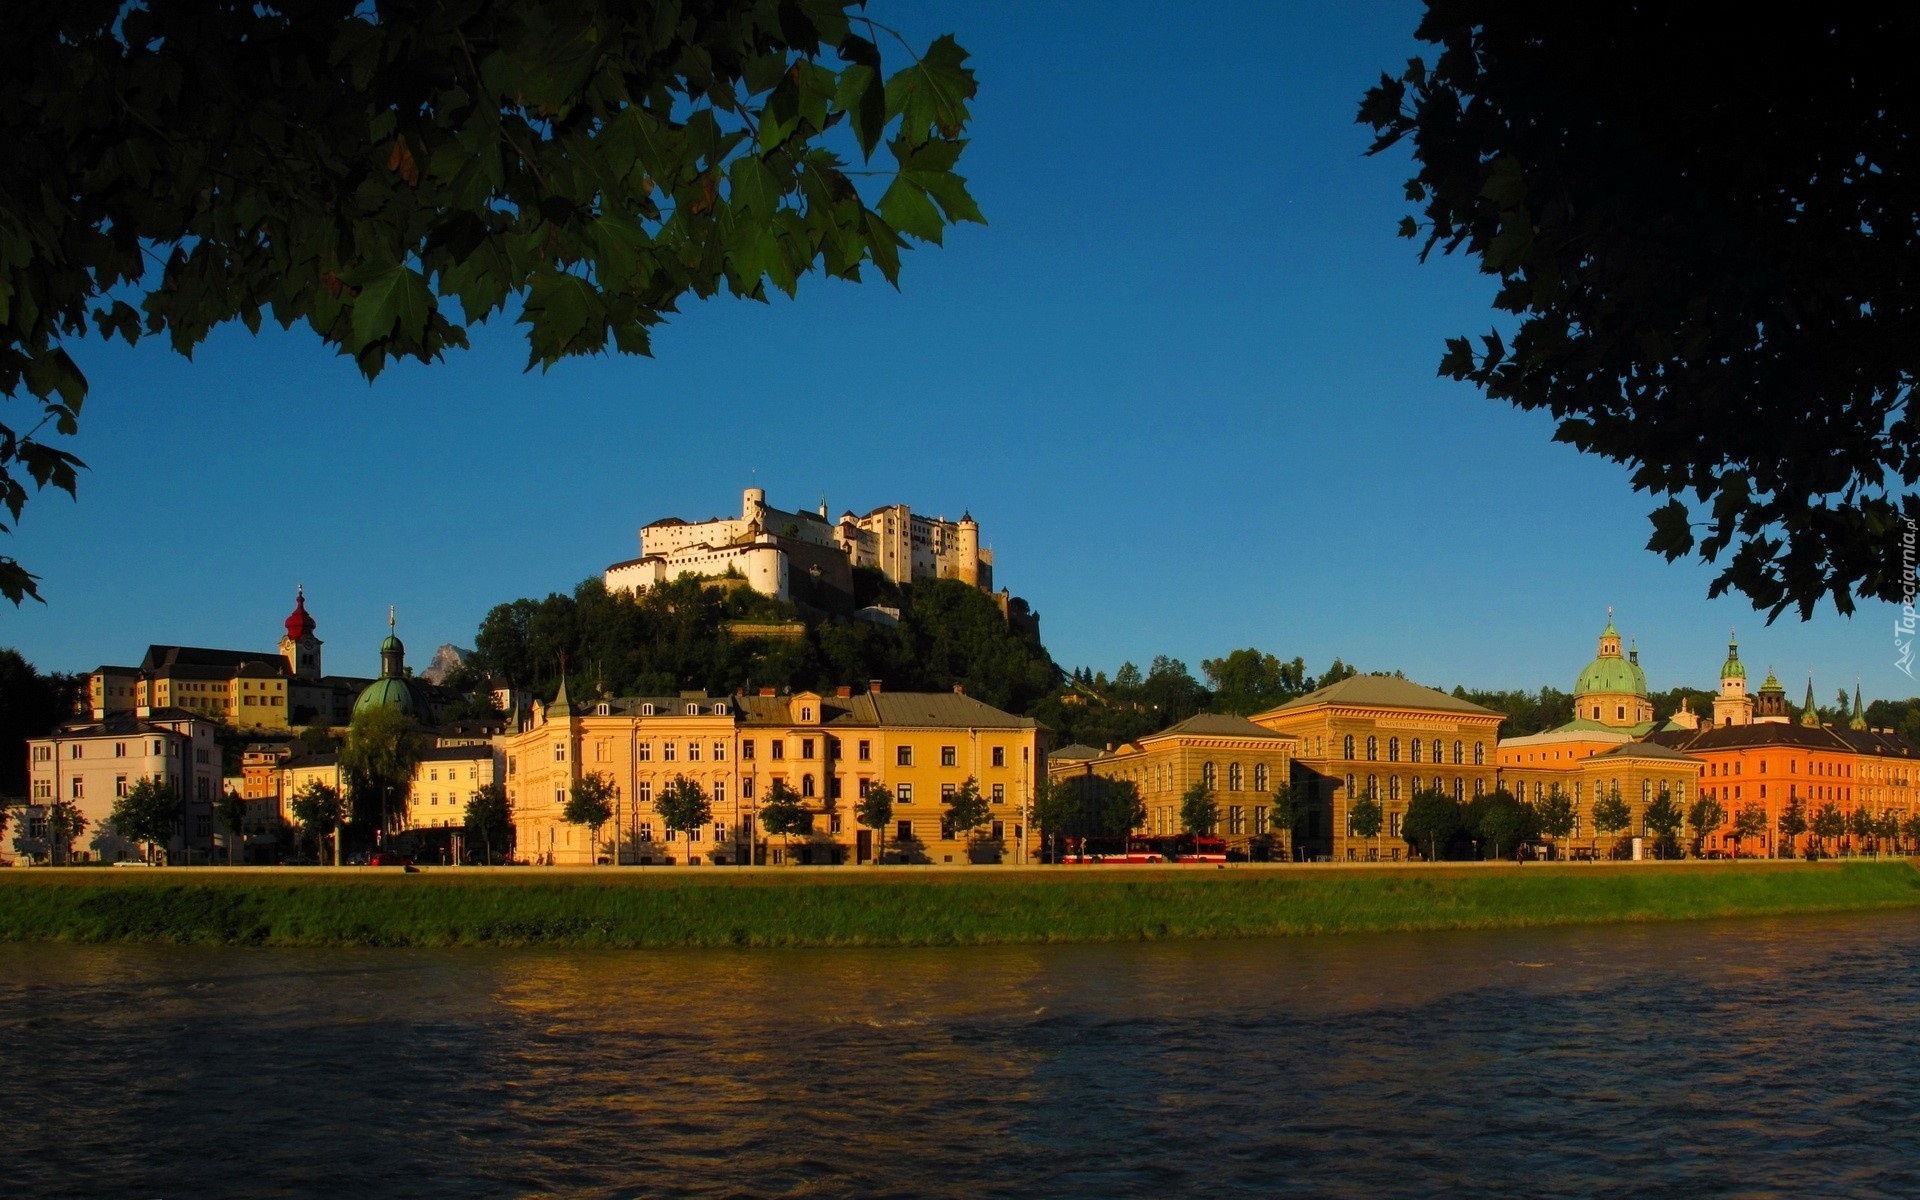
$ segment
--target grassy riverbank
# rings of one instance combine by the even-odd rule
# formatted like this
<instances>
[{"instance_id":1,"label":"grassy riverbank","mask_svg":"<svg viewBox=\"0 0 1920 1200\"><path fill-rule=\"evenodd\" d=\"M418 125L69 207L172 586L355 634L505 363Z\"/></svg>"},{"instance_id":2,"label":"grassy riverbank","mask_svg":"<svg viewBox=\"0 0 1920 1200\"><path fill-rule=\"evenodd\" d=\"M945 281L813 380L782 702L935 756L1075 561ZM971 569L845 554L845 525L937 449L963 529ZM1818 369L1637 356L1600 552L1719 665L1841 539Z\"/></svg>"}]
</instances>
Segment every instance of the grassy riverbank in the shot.
<instances>
[{"instance_id":1,"label":"grassy riverbank","mask_svg":"<svg viewBox=\"0 0 1920 1200\"><path fill-rule=\"evenodd\" d=\"M0 872L0 940L272 945L664 947L671 946L871 946L1120 941L1558 925L1920 907L1920 871L1901 862L1431 868L1175 870L786 871L664 870L551 873L536 871L323 872L176 870L41 870Z\"/></svg>"}]
</instances>

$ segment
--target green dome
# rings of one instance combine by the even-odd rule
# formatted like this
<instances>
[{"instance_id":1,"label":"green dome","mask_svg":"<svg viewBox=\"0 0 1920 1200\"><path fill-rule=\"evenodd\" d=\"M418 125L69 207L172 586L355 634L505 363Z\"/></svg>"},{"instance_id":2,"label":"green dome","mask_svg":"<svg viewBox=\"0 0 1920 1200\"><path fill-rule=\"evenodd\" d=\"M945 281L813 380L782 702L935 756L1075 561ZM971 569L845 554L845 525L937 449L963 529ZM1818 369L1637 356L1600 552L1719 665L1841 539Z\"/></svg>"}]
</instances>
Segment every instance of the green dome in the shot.
<instances>
[{"instance_id":1,"label":"green dome","mask_svg":"<svg viewBox=\"0 0 1920 1200\"><path fill-rule=\"evenodd\" d=\"M1775 675L1770 672L1766 679L1759 689L1760 693L1779 693L1784 696L1784 687L1780 684Z\"/></svg>"},{"instance_id":2,"label":"green dome","mask_svg":"<svg viewBox=\"0 0 1920 1200\"><path fill-rule=\"evenodd\" d=\"M1733 678L1745 679L1747 674L1744 666L1738 658L1737 649L1737 644L1729 644L1729 655L1723 666L1721 678L1726 679Z\"/></svg>"},{"instance_id":3,"label":"green dome","mask_svg":"<svg viewBox=\"0 0 1920 1200\"><path fill-rule=\"evenodd\" d=\"M1580 674L1574 685L1573 691L1576 696L1588 693L1621 693L1646 696L1646 682L1644 671L1636 664L1618 656L1601 656L1593 660Z\"/></svg>"},{"instance_id":4,"label":"green dome","mask_svg":"<svg viewBox=\"0 0 1920 1200\"><path fill-rule=\"evenodd\" d=\"M420 716L420 710L408 680L395 677L384 677L374 681L365 688L355 702L352 710L355 715L376 708L391 707L409 715Z\"/></svg>"},{"instance_id":5,"label":"green dome","mask_svg":"<svg viewBox=\"0 0 1920 1200\"><path fill-rule=\"evenodd\" d=\"M390 633L381 643L380 650L383 654L391 652L404 654L404 646L394 633Z\"/></svg>"}]
</instances>

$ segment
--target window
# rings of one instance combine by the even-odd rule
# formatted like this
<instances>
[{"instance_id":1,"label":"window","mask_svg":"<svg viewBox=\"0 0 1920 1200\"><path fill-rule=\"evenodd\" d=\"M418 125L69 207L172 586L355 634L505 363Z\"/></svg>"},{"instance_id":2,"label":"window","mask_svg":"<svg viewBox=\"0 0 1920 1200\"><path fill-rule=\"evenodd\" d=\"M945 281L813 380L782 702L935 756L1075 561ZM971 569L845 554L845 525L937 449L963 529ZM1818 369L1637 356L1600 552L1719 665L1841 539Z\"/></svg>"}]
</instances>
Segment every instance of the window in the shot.
<instances>
[{"instance_id":1,"label":"window","mask_svg":"<svg viewBox=\"0 0 1920 1200\"><path fill-rule=\"evenodd\" d=\"M1004 804L1006 800L1005 785L1001 783L992 784L990 797L993 804Z\"/></svg>"},{"instance_id":2,"label":"window","mask_svg":"<svg viewBox=\"0 0 1920 1200\"><path fill-rule=\"evenodd\" d=\"M1269 770L1267 764L1256 764L1254 770L1254 790L1261 792L1267 791L1269 786Z\"/></svg>"},{"instance_id":3,"label":"window","mask_svg":"<svg viewBox=\"0 0 1920 1200\"><path fill-rule=\"evenodd\" d=\"M724 703L716 703L713 707L713 714L719 716L725 716L728 712L728 706Z\"/></svg>"},{"instance_id":4,"label":"window","mask_svg":"<svg viewBox=\"0 0 1920 1200\"><path fill-rule=\"evenodd\" d=\"M903 805L913 802L913 785L909 783L898 784L894 789L897 801Z\"/></svg>"},{"instance_id":5,"label":"window","mask_svg":"<svg viewBox=\"0 0 1920 1200\"><path fill-rule=\"evenodd\" d=\"M1443 744L1441 740L1437 738L1432 741L1431 750L1431 761L1436 765L1443 763Z\"/></svg>"},{"instance_id":6,"label":"window","mask_svg":"<svg viewBox=\"0 0 1920 1200\"><path fill-rule=\"evenodd\" d=\"M815 738L802 738L800 744L800 757L804 760L812 760L815 756Z\"/></svg>"},{"instance_id":7,"label":"window","mask_svg":"<svg viewBox=\"0 0 1920 1200\"><path fill-rule=\"evenodd\" d=\"M950 815L941 817L940 824L940 836L942 840L953 840L955 836L955 831L952 819Z\"/></svg>"},{"instance_id":8,"label":"window","mask_svg":"<svg viewBox=\"0 0 1920 1200\"><path fill-rule=\"evenodd\" d=\"M1398 838L1401 834L1401 825L1403 814L1397 810L1388 814L1388 837Z\"/></svg>"},{"instance_id":9,"label":"window","mask_svg":"<svg viewBox=\"0 0 1920 1200\"><path fill-rule=\"evenodd\" d=\"M1228 831L1230 835L1241 835L1244 831L1244 807L1239 805L1233 805L1228 807Z\"/></svg>"},{"instance_id":10,"label":"window","mask_svg":"<svg viewBox=\"0 0 1920 1200\"><path fill-rule=\"evenodd\" d=\"M1392 762L1396 762L1400 761L1400 740L1397 736L1389 738L1388 747L1388 756L1387 761Z\"/></svg>"},{"instance_id":11,"label":"window","mask_svg":"<svg viewBox=\"0 0 1920 1200\"><path fill-rule=\"evenodd\" d=\"M1006 766L1005 757L1005 747L992 747L991 752L990 765L995 768L1002 768Z\"/></svg>"},{"instance_id":12,"label":"window","mask_svg":"<svg viewBox=\"0 0 1920 1200\"><path fill-rule=\"evenodd\" d=\"M723 806L726 798L726 782L722 780L714 782L711 786L711 799L714 806Z\"/></svg>"},{"instance_id":13,"label":"window","mask_svg":"<svg viewBox=\"0 0 1920 1200\"><path fill-rule=\"evenodd\" d=\"M957 765L957 752L955 746L941 746L940 751L940 766L945 767L953 767Z\"/></svg>"},{"instance_id":14,"label":"window","mask_svg":"<svg viewBox=\"0 0 1920 1200\"><path fill-rule=\"evenodd\" d=\"M909 820L898 820L896 831L896 841L902 843L913 841L913 822Z\"/></svg>"},{"instance_id":15,"label":"window","mask_svg":"<svg viewBox=\"0 0 1920 1200\"><path fill-rule=\"evenodd\" d=\"M857 757L859 761L871 761L871 742L868 740L859 740L857 747Z\"/></svg>"},{"instance_id":16,"label":"window","mask_svg":"<svg viewBox=\"0 0 1920 1200\"><path fill-rule=\"evenodd\" d=\"M742 761L751 761L755 760L755 744L753 740L749 739L743 739L740 748L741 752L740 757Z\"/></svg>"},{"instance_id":17,"label":"window","mask_svg":"<svg viewBox=\"0 0 1920 1200\"><path fill-rule=\"evenodd\" d=\"M1473 791L1476 798L1484 795L1484 789L1485 779L1475 778Z\"/></svg>"},{"instance_id":18,"label":"window","mask_svg":"<svg viewBox=\"0 0 1920 1200\"><path fill-rule=\"evenodd\" d=\"M636 801L640 804L651 804L652 800L651 788L652 789L651 781L643 781L638 782L636 796Z\"/></svg>"},{"instance_id":19,"label":"window","mask_svg":"<svg viewBox=\"0 0 1920 1200\"><path fill-rule=\"evenodd\" d=\"M752 800L755 796L755 780L753 776L748 776L741 781L741 797L745 800Z\"/></svg>"},{"instance_id":20,"label":"window","mask_svg":"<svg viewBox=\"0 0 1920 1200\"><path fill-rule=\"evenodd\" d=\"M1345 776L1345 794L1350 798L1355 795L1356 777L1350 773Z\"/></svg>"},{"instance_id":21,"label":"window","mask_svg":"<svg viewBox=\"0 0 1920 1200\"><path fill-rule=\"evenodd\" d=\"M842 830L842 816L837 812L829 813L828 828L829 834L839 834Z\"/></svg>"},{"instance_id":22,"label":"window","mask_svg":"<svg viewBox=\"0 0 1920 1200\"><path fill-rule=\"evenodd\" d=\"M727 839L727 828L724 822L714 822L712 829L712 837L714 842L719 843L724 843Z\"/></svg>"},{"instance_id":23,"label":"window","mask_svg":"<svg viewBox=\"0 0 1920 1200\"><path fill-rule=\"evenodd\" d=\"M1461 802L1463 798L1463 781L1458 778L1454 778L1452 792L1454 801L1457 803Z\"/></svg>"},{"instance_id":24,"label":"window","mask_svg":"<svg viewBox=\"0 0 1920 1200\"><path fill-rule=\"evenodd\" d=\"M1421 762L1422 756L1422 744L1419 738L1410 739L1409 748L1409 761L1413 763L1417 763Z\"/></svg>"},{"instance_id":25,"label":"window","mask_svg":"<svg viewBox=\"0 0 1920 1200\"><path fill-rule=\"evenodd\" d=\"M1209 790L1217 789L1217 768L1213 762L1203 762L1201 775L1203 785Z\"/></svg>"},{"instance_id":26,"label":"window","mask_svg":"<svg viewBox=\"0 0 1920 1200\"><path fill-rule=\"evenodd\" d=\"M1343 742L1343 757L1348 760L1354 759L1355 755L1355 738L1351 735L1345 735Z\"/></svg>"},{"instance_id":27,"label":"window","mask_svg":"<svg viewBox=\"0 0 1920 1200\"><path fill-rule=\"evenodd\" d=\"M1366 795L1377 798L1379 794L1378 779L1376 775L1367 775Z\"/></svg>"},{"instance_id":28,"label":"window","mask_svg":"<svg viewBox=\"0 0 1920 1200\"><path fill-rule=\"evenodd\" d=\"M1266 834L1268 830L1268 806L1253 806L1253 833L1257 836Z\"/></svg>"},{"instance_id":29,"label":"window","mask_svg":"<svg viewBox=\"0 0 1920 1200\"><path fill-rule=\"evenodd\" d=\"M684 709L685 715L692 716L699 715L699 707L697 703L687 703Z\"/></svg>"},{"instance_id":30,"label":"window","mask_svg":"<svg viewBox=\"0 0 1920 1200\"><path fill-rule=\"evenodd\" d=\"M554 761L559 762L565 761L566 757L566 748L564 743L555 743L553 746L553 755Z\"/></svg>"},{"instance_id":31,"label":"window","mask_svg":"<svg viewBox=\"0 0 1920 1200\"><path fill-rule=\"evenodd\" d=\"M785 744L783 739L776 738L769 741L770 758L775 761L784 761L784 754Z\"/></svg>"},{"instance_id":32,"label":"window","mask_svg":"<svg viewBox=\"0 0 1920 1200\"><path fill-rule=\"evenodd\" d=\"M1231 763L1228 769L1228 790L1234 792L1243 791L1243 766L1238 763Z\"/></svg>"},{"instance_id":33,"label":"window","mask_svg":"<svg viewBox=\"0 0 1920 1200\"><path fill-rule=\"evenodd\" d=\"M815 797L816 791L815 777L810 774L801 776L801 796L807 798Z\"/></svg>"},{"instance_id":34,"label":"window","mask_svg":"<svg viewBox=\"0 0 1920 1200\"><path fill-rule=\"evenodd\" d=\"M726 743L723 741L715 741L712 745L712 757L713 761L725 761L726 757Z\"/></svg>"},{"instance_id":35,"label":"window","mask_svg":"<svg viewBox=\"0 0 1920 1200\"><path fill-rule=\"evenodd\" d=\"M689 740L687 747L687 760L691 762L700 760L701 756L699 742L695 740Z\"/></svg>"},{"instance_id":36,"label":"window","mask_svg":"<svg viewBox=\"0 0 1920 1200\"><path fill-rule=\"evenodd\" d=\"M896 766L909 767L913 765L913 751L911 746L903 745L896 748Z\"/></svg>"},{"instance_id":37,"label":"window","mask_svg":"<svg viewBox=\"0 0 1920 1200\"><path fill-rule=\"evenodd\" d=\"M1484 764L1484 743L1476 741L1474 748L1474 765L1479 766Z\"/></svg>"},{"instance_id":38,"label":"window","mask_svg":"<svg viewBox=\"0 0 1920 1200\"><path fill-rule=\"evenodd\" d=\"M641 707L642 716L653 716L656 712L656 708L654 704L650 703L643 703Z\"/></svg>"},{"instance_id":39,"label":"window","mask_svg":"<svg viewBox=\"0 0 1920 1200\"><path fill-rule=\"evenodd\" d=\"M1373 736L1369 736L1366 741L1366 759L1369 761L1377 761L1378 757L1378 739Z\"/></svg>"},{"instance_id":40,"label":"window","mask_svg":"<svg viewBox=\"0 0 1920 1200\"><path fill-rule=\"evenodd\" d=\"M809 707L803 707L801 710L801 722L811 722L813 719L812 709Z\"/></svg>"},{"instance_id":41,"label":"window","mask_svg":"<svg viewBox=\"0 0 1920 1200\"><path fill-rule=\"evenodd\" d=\"M940 785L940 795L942 804L951 804L957 792L956 785L949 783L944 783Z\"/></svg>"},{"instance_id":42,"label":"window","mask_svg":"<svg viewBox=\"0 0 1920 1200\"><path fill-rule=\"evenodd\" d=\"M115 743L115 757L126 757L126 746L124 742Z\"/></svg>"},{"instance_id":43,"label":"window","mask_svg":"<svg viewBox=\"0 0 1920 1200\"><path fill-rule=\"evenodd\" d=\"M52 747L45 745L36 745L33 749L33 761L38 762L43 762L50 761L52 757Z\"/></svg>"},{"instance_id":44,"label":"window","mask_svg":"<svg viewBox=\"0 0 1920 1200\"><path fill-rule=\"evenodd\" d=\"M82 777L72 777L70 781L70 798L74 800L79 800L84 798L84 786Z\"/></svg>"},{"instance_id":45,"label":"window","mask_svg":"<svg viewBox=\"0 0 1920 1200\"><path fill-rule=\"evenodd\" d=\"M1388 798L1393 801L1398 801L1401 797L1401 782L1399 776L1390 776L1388 780L1389 792Z\"/></svg>"},{"instance_id":46,"label":"window","mask_svg":"<svg viewBox=\"0 0 1920 1200\"><path fill-rule=\"evenodd\" d=\"M676 744L670 741L662 743L662 760L668 762L672 762L676 760Z\"/></svg>"},{"instance_id":47,"label":"window","mask_svg":"<svg viewBox=\"0 0 1920 1200\"><path fill-rule=\"evenodd\" d=\"M128 777L124 775L116 776L115 783L115 797L125 797L128 793Z\"/></svg>"},{"instance_id":48,"label":"window","mask_svg":"<svg viewBox=\"0 0 1920 1200\"><path fill-rule=\"evenodd\" d=\"M35 780L33 784L33 799L38 800L51 800L53 795L52 780Z\"/></svg>"}]
</instances>

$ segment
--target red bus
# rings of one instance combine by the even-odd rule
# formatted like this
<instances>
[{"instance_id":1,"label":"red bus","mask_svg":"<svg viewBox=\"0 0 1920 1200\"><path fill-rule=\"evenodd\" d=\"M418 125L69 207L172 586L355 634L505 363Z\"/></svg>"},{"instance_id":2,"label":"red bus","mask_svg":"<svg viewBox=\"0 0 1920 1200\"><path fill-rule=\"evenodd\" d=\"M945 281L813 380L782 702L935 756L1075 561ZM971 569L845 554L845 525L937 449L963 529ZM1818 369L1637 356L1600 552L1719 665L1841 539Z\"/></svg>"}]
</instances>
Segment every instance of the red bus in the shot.
<instances>
[{"instance_id":1,"label":"red bus","mask_svg":"<svg viewBox=\"0 0 1920 1200\"><path fill-rule=\"evenodd\" d=\"M1214 836L1183 833L1176 835L1158 835L1098 836L1066 839L1060 862L1067 864L1137 864L1227 862L1227 847L1224 839Z\"/></svg>"}]
</instances>

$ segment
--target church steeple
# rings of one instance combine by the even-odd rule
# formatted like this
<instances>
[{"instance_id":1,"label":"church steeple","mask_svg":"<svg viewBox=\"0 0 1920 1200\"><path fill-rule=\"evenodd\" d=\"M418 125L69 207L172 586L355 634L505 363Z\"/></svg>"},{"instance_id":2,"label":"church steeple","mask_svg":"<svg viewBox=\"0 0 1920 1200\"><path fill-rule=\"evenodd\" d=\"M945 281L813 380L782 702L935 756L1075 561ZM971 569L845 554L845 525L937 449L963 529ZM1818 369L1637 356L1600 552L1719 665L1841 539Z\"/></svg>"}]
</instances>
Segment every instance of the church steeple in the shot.
<instances>
[{"instance_id":1,"label":"church steeple","mask_svg":"<svg viewBox=\"0 0 1920 1200\"><path fill-rule=\"evenodd\" d=\"M1857 678L1853 709L1849 724L1853 730L1865 730L1869 727L1864 712L1860 684Z\"/></svg>"},{"instance_id":2,"label":"church steeple","mask_svg":"<svg viewBox=\"0 0 1920 1200\"><path fill-rule=\"evenodd\" d=\"M1800 722L1803 726L1812 727L1820 727L1821 723L1815 700L1812 674L1810 670L1804 707L1800 717Z\"/></svg>"},{"instance_id":3,"label":"church steeple","mask_svg":"<svg viewBox=\"0 0 1920 1200\"><path fill-rule=\"evenodd\" d=\"M405 651L404 645L397 636L395 609L390 604L389 617L389 634L383 641L380 648L381 666L381 678L402 678L405 673L404 663Z\"/></svg>"}]
</instances>

